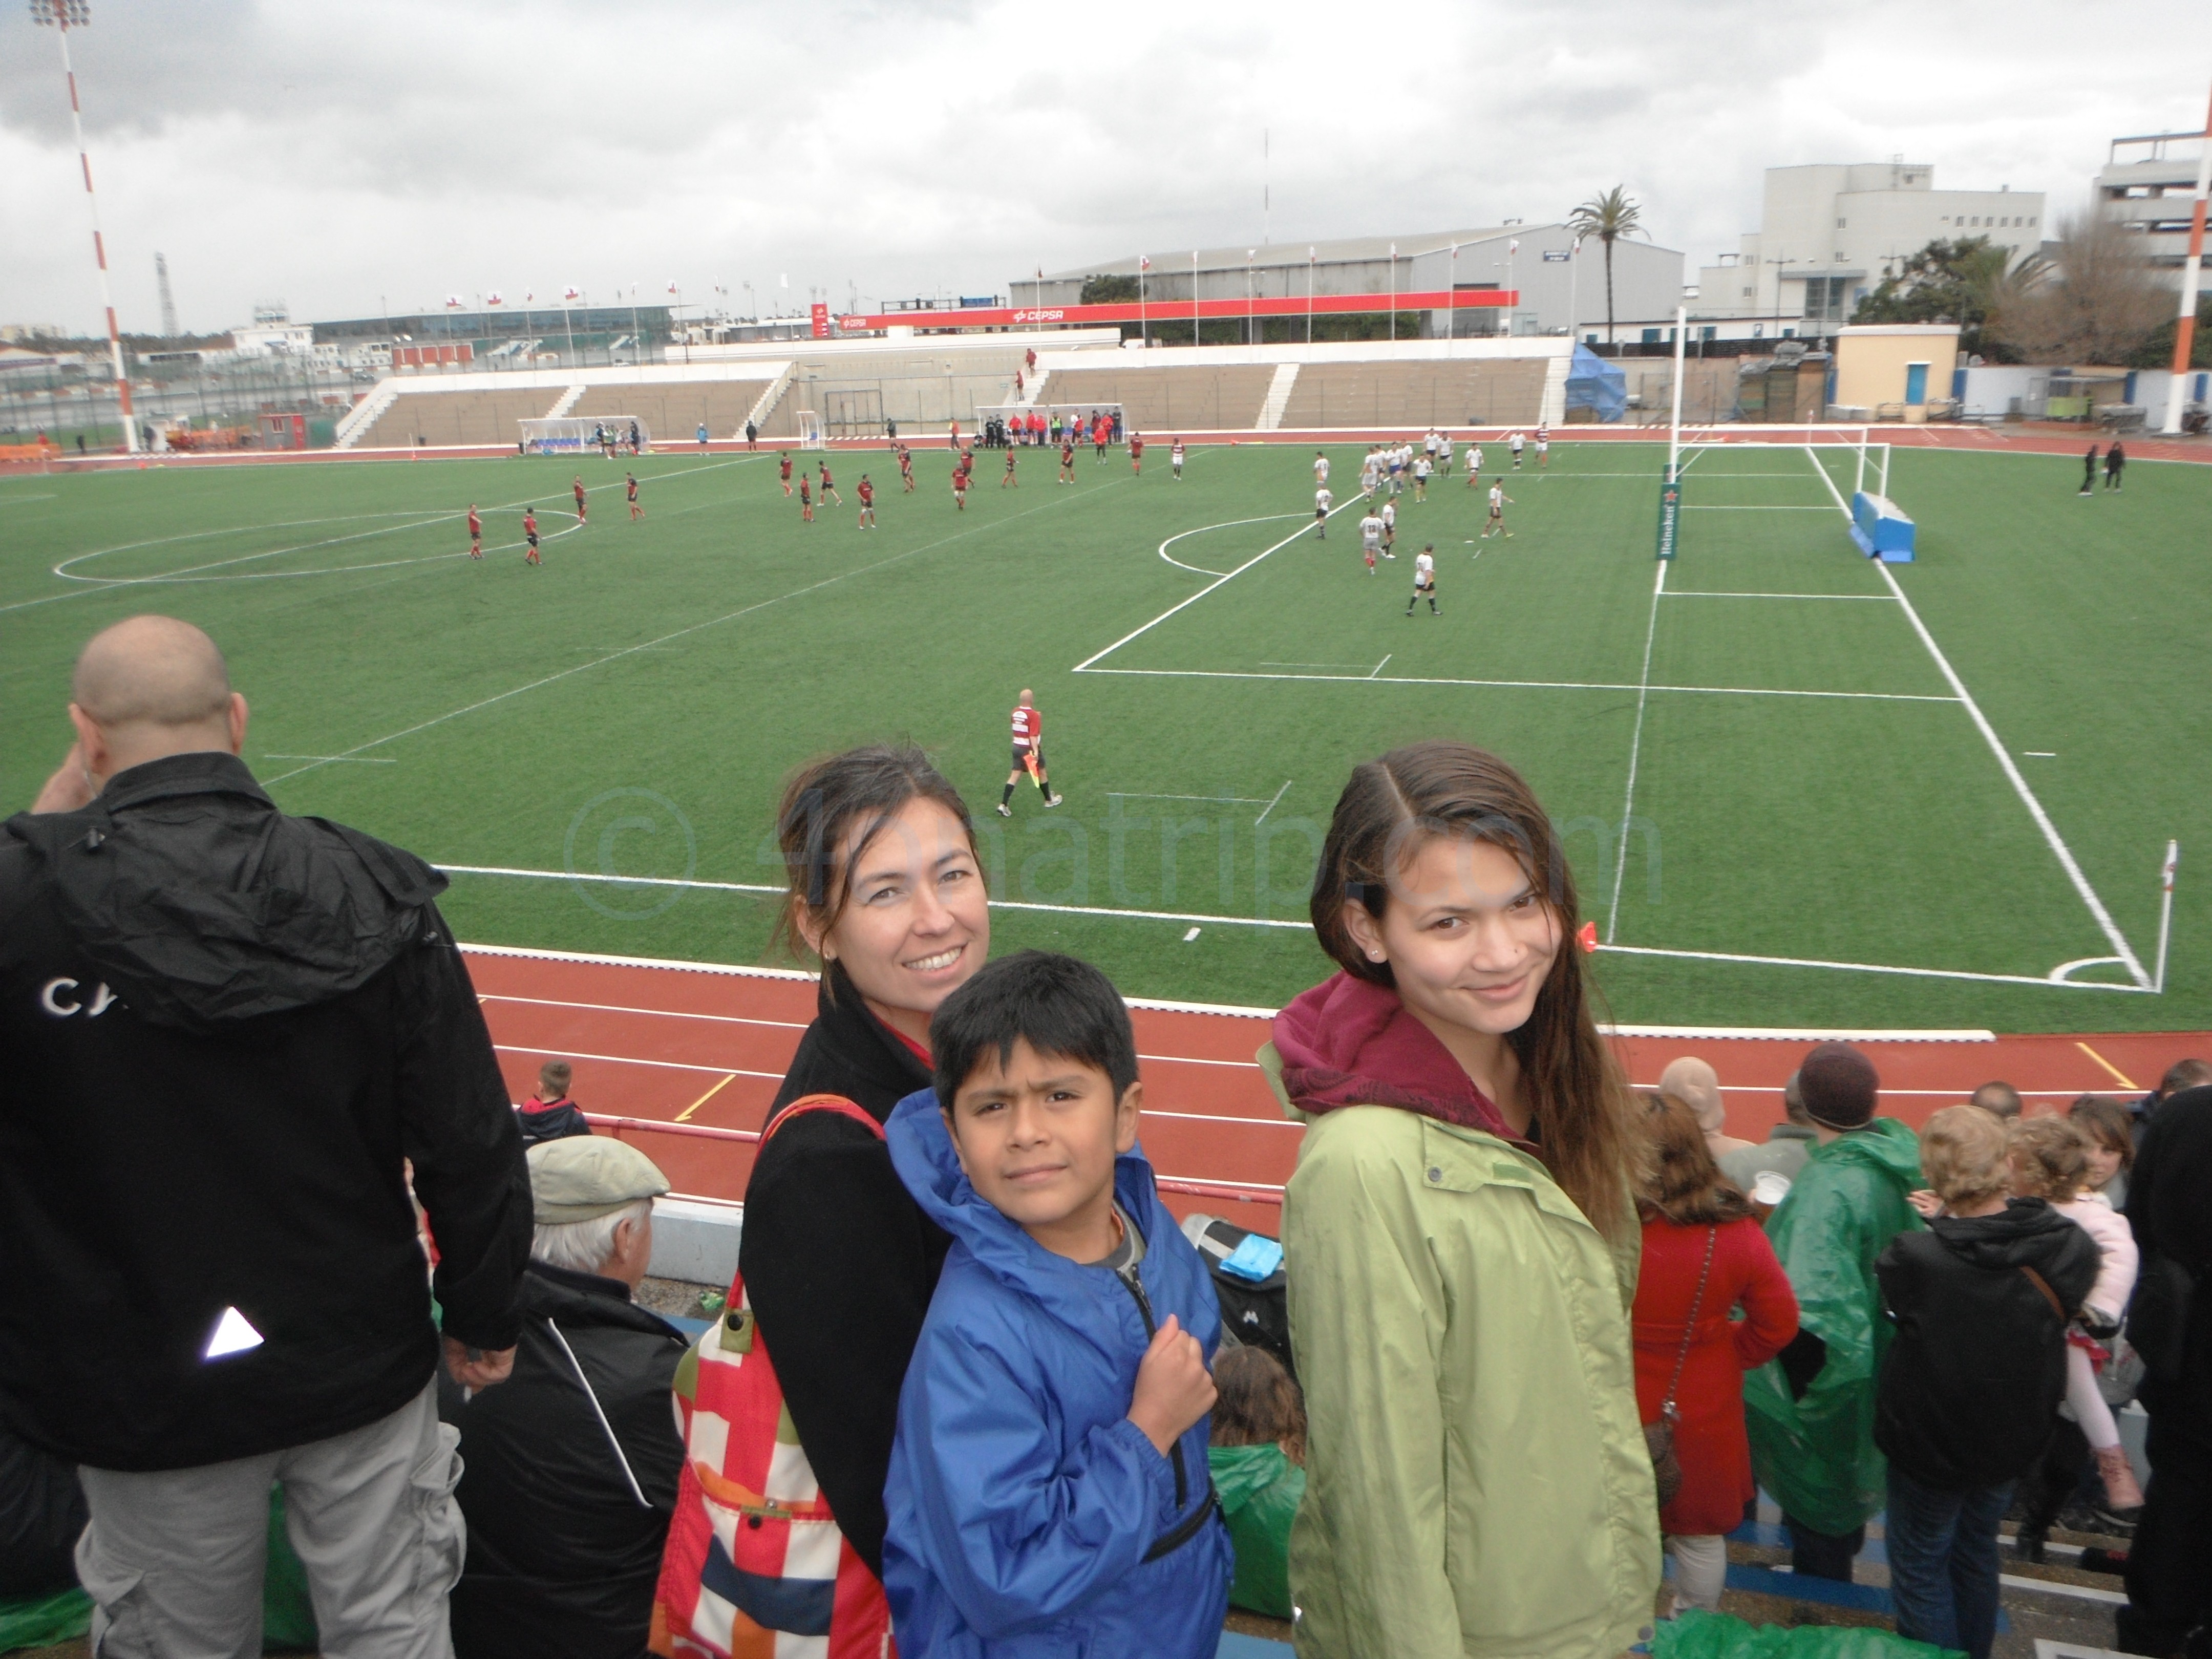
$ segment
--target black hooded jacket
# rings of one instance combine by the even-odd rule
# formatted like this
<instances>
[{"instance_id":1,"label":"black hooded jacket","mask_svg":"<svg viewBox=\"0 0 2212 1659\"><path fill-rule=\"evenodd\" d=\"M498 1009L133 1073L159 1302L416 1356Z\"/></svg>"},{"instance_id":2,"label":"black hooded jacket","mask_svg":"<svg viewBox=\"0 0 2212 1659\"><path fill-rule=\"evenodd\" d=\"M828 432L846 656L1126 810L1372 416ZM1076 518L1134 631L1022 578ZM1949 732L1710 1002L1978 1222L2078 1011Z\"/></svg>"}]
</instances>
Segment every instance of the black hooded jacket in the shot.
<instances>
[{"instance_id":1,"label":"black hooded jacket","mask_svg":"<svg viewBox=\"0 0 2212 1659\"><path fill-rule=\"evenodd\" d=\"M2054 1431L2065 1389L2065 1327L2094 1284L2101 1257L2087 1231L2039 1199L2014 1199L1999 1213L1977 1218L1937 1218L1926 1232L1899 1234L1876 1260L1876 1277L1898 1333L1883 1363L1875 1408L1875 1440L1886 1456L1911 1478L1943 1491L1972 1491L2016 1479L2036 1463Z\"/></svg>"},{"instance_id":2,"label":"black hooded jacket","mask_svg":"<svg viewBox=\"0 0 2212 1659\"><path fill-rule=\"evenodd\" d=\"M924 1214L897 1177L884 1141L849 1119L817 1112L797 1117L763 1146L749 1181L738 1265L801 1444L841 1530L862 1559L880 1578L886 1517L884 1496L902 1386L951 1238ZM835 1094L854 1101L882 1123L902 1097L931 1084L930 1069L867 1009L853 982L834 963L818 995L817 1019L808 1027L770 1113L807 1094Z\"/></svg>"},{"instance_id":3,"label":"black hooded jacket","mask_svg":"<svg viewBox=\"0 0 2212 1659\"><path fill-rule=\"evenodd\" d=\"M236 757L208 751L168 757L121 772L82 811L10 818L0 832L0 1413L29 1440L72 1462L125 1471L185 1468L281 1449L344 1432L389 1414L423 1389L439 1356L428 1279L402 1170L407 1158L442 1255L435 1281L447 1334L484 1349L512 1346L519 1327L514 1298L532 1234L531 1189L513 1112L464 962L433 902L445 881L414 856L337 824L282 815ZM259 1344L207 1358L228 1310L241 1316Z\"/></svg>"},{"instance_id":4,"label":"black hooded jacket","mask_svg":"<svg viewBox=\"0 0 2212 1659\"><path fill-rule=\"evenodd\" d=\"M461 1659L526 1654L532 1659L632 1659L646 1651L653 1593L684 1458L669 1397L686 1339L673 1327L634 1303L622 1281L532 1261L521 1283L523 1328L513 1374L507 1382L469 1397L444 1374L439 1379L441 1417L459 1428L463 1474L456 1495L468 1522L466 1568L451 1598L453 1645Z\"/></svg>"},{"instance_id":5,"label":"black hooded jacket","mask_svg":"<svg viewBox=\"0 0 2212 1659\"><path fill-rule=\"evenodd\" d=\"M2142 1401L2163 1430L2212 1449L2212 1085L2176 1092L2160 1103L2146 1133L2131 1176L2126 1212L2143 1255L2130 1316L2130 1334L2146 1358L2159 1355L2141 1388Z\"/></svg>"}]
</instances>

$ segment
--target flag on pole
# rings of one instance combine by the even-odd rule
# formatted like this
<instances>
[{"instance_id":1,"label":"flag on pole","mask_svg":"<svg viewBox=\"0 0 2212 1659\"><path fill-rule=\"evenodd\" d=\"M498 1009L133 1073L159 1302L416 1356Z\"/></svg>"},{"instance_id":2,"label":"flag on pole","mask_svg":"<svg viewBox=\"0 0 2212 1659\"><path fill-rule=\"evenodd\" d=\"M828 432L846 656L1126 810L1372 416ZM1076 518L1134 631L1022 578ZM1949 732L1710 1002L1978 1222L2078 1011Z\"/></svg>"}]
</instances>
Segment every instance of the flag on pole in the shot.
<instances>
[{"instance_id":1,"label":"flag on pole","mask_svg":"<svg viewBox=\"0 0 2212 1659\"><path fill-rule=\"evenodd\" d=\"M499 306L504 303L503 297L500 292L493 290L487 296L487 303L490 306Z\"/></svg>"},{"instance_id":2,"label":"flag on pole","mask_svg":"<svg viewBox=\"0 0 2212 1659\"><path fill-rule=\"evenodd\" d=\"M572 285L564 289L563 296L565 300L574 301L582 297L580 289Z\"/></svg>"},{"instance_id":3,"label":"flag on pole","mask_svg":"<svg viewBox=\"0 0 2212 1659\"><path fill-rule=\"evenodd\" d=\"M1518 244L1518 239L1510 239L1509 243L1509 255L1517 254Z\"/></svg>"},{"instance_id":4,"label":"flag on pole","mask_svg":"<svg viewBox=\"0 0 2212 1659\"><path fill-rule=\"evenodd\" d=\"M1140 270L1148 270L1151 267L1151 262L1148 256L1140 255L1139 263Z\"/></svg>"},{"instance_id":5,"label":"flag on pole","mask_svg":"<svg viewBox=\"0 0 2212 1659\"><path fill-rule=\"evenodd\" d=\"M526 289L524 301L526 306L534 302L534 291Z\"/></svg>"},{"instance_id":6,"label":"flag on pole","mask_svg":"<svg viewBox=\"0 0 2212 1659\"><path fill-rule=\"evenodd\" d=\"M445 307L449 309L459 309L463 307L464 302L459 295L449 295L445 301Z\"/></svg>"},{"instance_id":7,"label":"flag on pole","mask_svg":"<svg viewBox=\"0 0 2212 1659\"><path fill-rule=\"evenodd\" d=\"M679 291L678 285L673 279L667 283L667 291L672 295L678 295Z\"/></svg>"}]
</instances>

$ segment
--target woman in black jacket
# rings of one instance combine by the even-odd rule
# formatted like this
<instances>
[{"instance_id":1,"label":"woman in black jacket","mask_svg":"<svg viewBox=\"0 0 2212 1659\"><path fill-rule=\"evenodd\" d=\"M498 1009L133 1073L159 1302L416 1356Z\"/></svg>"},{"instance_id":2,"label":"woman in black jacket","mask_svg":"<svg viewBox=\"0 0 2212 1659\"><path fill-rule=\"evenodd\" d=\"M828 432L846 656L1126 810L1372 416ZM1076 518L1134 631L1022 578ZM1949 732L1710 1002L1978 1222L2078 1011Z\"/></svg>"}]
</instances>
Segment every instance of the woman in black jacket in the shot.
<instances>
[{"instance_id":1,"label":"woman in black jacket","mask_svg":"<svg viewBox=\"0 0 2212 1659\"><path fill-rule=\"evenodd\" d=\"M836 1643L842 1643L855 1614L873 1621L881 1608L884 1494L902 1383L950 1241L922 1212L896 1176L879 1127L900 1098L931 1084L928 1028L936 1007L984 962L990 921L971 819L960 797L915 746L874 745L810 764L787 784L777 819L789 886L781 928L823 963L817 1012L776 1097L747 1188L738 1276L806 1462L848 1549L837 1569ZM840 1109L785 1113L795 1102L836 1097ZM672 1618L690 1605L678 1593ZM714 1639L695 1624L691 1638Z\"/></svg>"}]
</instances>

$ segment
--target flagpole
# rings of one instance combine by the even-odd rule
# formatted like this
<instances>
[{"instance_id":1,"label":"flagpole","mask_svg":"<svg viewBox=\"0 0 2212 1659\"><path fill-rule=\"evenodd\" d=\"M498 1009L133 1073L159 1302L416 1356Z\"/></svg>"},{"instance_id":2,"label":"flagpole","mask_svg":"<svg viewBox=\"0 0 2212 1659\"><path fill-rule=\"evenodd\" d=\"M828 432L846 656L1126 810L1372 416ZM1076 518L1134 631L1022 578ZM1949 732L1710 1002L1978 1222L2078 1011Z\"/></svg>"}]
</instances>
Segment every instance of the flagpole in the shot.
<instances>
[{"instance_id":1,"label":"flagpole","mask_svg":"<svg viewBox=\"0 0 2212 1659\"><path fill-rule=\"evenodd\" d=\"M1149 339L1146 294L1146 277L1149 266L1149 256L1140 255L1139 275L1139 284L1140 343L1148 349Z\"/></svg>"},{"instance_id":2,"label":"flagpole","mask_svg":"<svg viewBox=\"0 0 2212 1659\"><path fill-rule=\"evenodd\" d=\"M1395 270L1396 251L1395 242L1389 245L1391 302L1389 322L1389 338L1395 343L1395 332L1397 277Z\"/></svg>"},{"instance_id":3,"label":"flagpole","mask_svg":"<svg viewBox=\"0 0 2212 1659\"><path fill-rule=\"evenodd\" d=\"M1202 343L1200 318L1199 277L1200 252L1194 249L1193 258L1194 347Z\"/></svg>"}]
</instances>

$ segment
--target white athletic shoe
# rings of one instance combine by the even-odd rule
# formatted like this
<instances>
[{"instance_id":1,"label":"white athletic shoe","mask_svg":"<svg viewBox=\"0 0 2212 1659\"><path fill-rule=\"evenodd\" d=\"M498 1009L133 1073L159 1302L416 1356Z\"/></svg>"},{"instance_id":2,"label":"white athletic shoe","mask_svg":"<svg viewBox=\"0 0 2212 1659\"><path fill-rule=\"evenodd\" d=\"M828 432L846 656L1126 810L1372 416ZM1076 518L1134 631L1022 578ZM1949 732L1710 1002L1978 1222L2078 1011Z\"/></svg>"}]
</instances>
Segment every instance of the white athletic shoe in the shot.
<instances>
[{"instance_id":1,"label":"white athletic shoe","mask_svg":"<svg viewBox=\"0 0 2212 1659\"><path fill-rule=\"evenodd\" d=\"M1003 817L1011 818L1012 815L1010 805L1002 801L996 809L1000 816Z\"/></svg>"},{"instance_id":2,"label":"white athletic shoe","mask_svg":"<svg viewBox=\"0 0 2212 1659\"><path fill-rule=\"evenodd\" d=\"M1047 799L1044 804L1048 808L1056 807L1062 803L1062 797L1057 794L1053 794Z\"/></svg>"}]
</instances>

